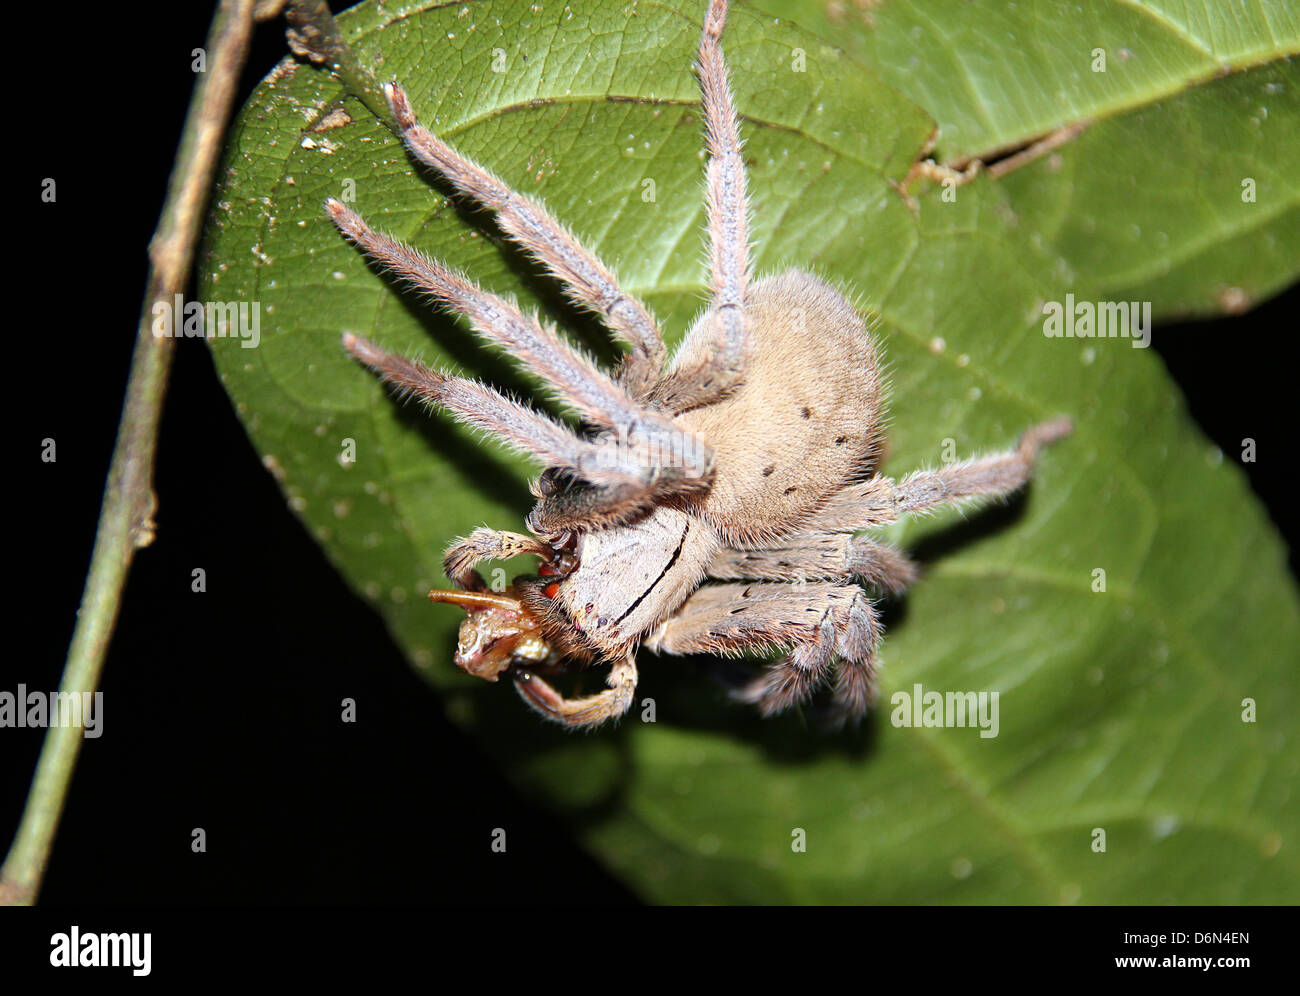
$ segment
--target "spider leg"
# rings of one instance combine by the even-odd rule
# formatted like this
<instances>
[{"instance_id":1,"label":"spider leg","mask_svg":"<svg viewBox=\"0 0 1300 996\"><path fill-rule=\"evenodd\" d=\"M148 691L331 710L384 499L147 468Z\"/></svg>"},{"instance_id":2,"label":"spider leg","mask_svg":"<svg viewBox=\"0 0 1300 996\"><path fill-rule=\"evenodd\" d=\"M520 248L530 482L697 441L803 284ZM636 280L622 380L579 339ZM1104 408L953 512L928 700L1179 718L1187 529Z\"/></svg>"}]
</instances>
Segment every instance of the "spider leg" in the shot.
<instances>
[{"instance_id":1,"label":"spider leg","mask_svg":"<svg viewBox=\"0 0 1300 996\"><path fill-rule=\"evenodd\" d=\"M444 556L444 570L447 577L463 589L474 591L482 590L483 585L482 578L474 568L479 562L486 560L504 560L527 554L535 555L547 561L552 559L554 552L551 547L531 536L512 532L478 528L467 537L458 538L449 545Z\"/></svg>"},{"instance_id":2,"label":"spider leg","mask_svg":"<svg viewBox=\"0 0 1300 996\"><path fill-rule=\"evenodd\" d=\"M349 332L343 336L343 345L354 357L380 375L398 394L414 396L425 403L445 409L461 422L487 432L522 455L533 457L545 464L570 469L575 474L599 484L614 485L643 483L654 478L654 468L641 468L611 461L608 449L584 439L565 426L473 380L446 375L427 366L388 352Z\"/></svg>"},{"instance_id":3,"label":"spider leg","mask_svg":"<svg viewBox=\"0 0 1300 996\"><path fill-rule=\"evenodd\" d=\"M724 347L739 358L743 345L744 329L740 316L750 275L746 173L742 157L737 117L726 64L720 41L727 13L728 0L710 0L701 39L697 67L701 89L709 161L706 172L708 217L710 228L710 265L713 288L713 306L723 313Z\"/></svg>"},{"instance_id":4,"label":"spider leg","mask_svg":"<svg viewBox=\"0 0 1300 996\"><path fill-rule=\"evenodd\" d=\"M417 121L404 91L392 82L384 87L390 109L402 132L403 141L414 156L446 177L458 190L497 212L501 228L535 257L554 276L565 283L574 301L599 315L620 339L632 347L619 379L637 396L641 396L661 371L666 350L654 318L641 302L624 292L606 266L538 203L515 192L489 170L462 156Z\"/></svg>"},{"instance_id":5,"label":"spider leg","mask_svg":"<svg viewBox=\"0 0 1300 996\"><path fill-rule=\"evenodd\" d=\"M651 650L672 654L705 653L735 655L754 648L791 648L736 696L755 705L768 717L805 702L825 681L832 666L836 672L833 696L834 719L856 719L866 712L874 698L875 650L882 632L874 606L858 586L818 582L792 584L757 583L707 585L698 589L671 618L660 625L645 643Z\"/></svg>"},{"instance_id":6,"label":"spider leg","mask_svg":"<svg viewBox=\"0 0 1300 996\"><path fill-rule=\"evenodd\" d=\"M727 394L743 379L751 345L748 321L745 314L746 295L752 273L749 249L747 182L738 123L727 65L720 41L727 14L728 0L710 0L704 23L696 67L700 86L708 156L706 171L706 213L708 218L711 309L693 329L674 358L670 374L655 392L679 412L711 403Z\"/></svg>"},{"instance_id":7,"label":"spider leg","mask_svg":"<svg viewBox=\"0 0 1300 996\"><path fill-rule=\"evenodd\" d=\"M1073 430L1068 418L1058 418L1031 428L1024 433L1016 449L947 465L935 470L920 470L907 475L899 483L881 475L848 487L832 502L809 519L804 528L810 532L844 533L892 522L909 513L926 512L945 505L1005 496L1024 486L1031 476L1038 455L1042 448L1067 436Z\"/></svg>"},{"instance_id":8,"label":"spider leg","mask_svg":"<svg viewBox=\"0 0 1300 996\"><path fill-rule=\"evenodd\" d=\"M607 679L608 690L594 695L576 699L565 699L548 683L532 671L518 671L514 673L515 685L525 702L544 717L570 727L595 726L623 715L631 706L637 683L638 675L633 652L629 652L614 663Z\"/></svg>"},{"instance_id":9,"label":"spider leg","mask_svg":"<svg viewBox=\"0 0 1300 996\"><path fill-rule=\"evenodd\" d=\"M530 512L527 518L527 526L539 535L553 536L568 531L594 531L631 523L640 519L666 500L705 490L710 482L707 476L682 475L674 468L669 468L656 480L615 485L587 486L572 484L565 489L546 494L534 493L542 499Z\"/></svg>"},{"instance_id":10,"label":"spider leg","mask_svg":"<svg viewBox=\"0 0 1300 996\"><path fill-rule=\"evenodd\" d=\"M461 274L386 235L373 231L360 216L332 198L326 205L332 219L345 237L406 281L436 297L454 311L467 316L479 337L505 348L539 376L554 386L562 399L588 421L600 427L625 426L631 439L646 431L671 432L675 429L671 422L639 405L589 358L562 340L552 328L545 327L534 317L524 315L514 303L484 290Z\"/></svg>"},{"instance_id":11,"label":"spider leg","mask_svg":"<svg viewBox=\"0 0 1300 996\"><path fill-rule=\"evenodd\" d=\"M890 545L860 535L818 534L791 537L777 544L758 549L723 549L715 556L707 571L709 577L724 580L797 581L824 580L841 581L860 580L891 594L900 594L914 583L918 575L917 567L905 553Z\"/></svg>"}]
</instances>

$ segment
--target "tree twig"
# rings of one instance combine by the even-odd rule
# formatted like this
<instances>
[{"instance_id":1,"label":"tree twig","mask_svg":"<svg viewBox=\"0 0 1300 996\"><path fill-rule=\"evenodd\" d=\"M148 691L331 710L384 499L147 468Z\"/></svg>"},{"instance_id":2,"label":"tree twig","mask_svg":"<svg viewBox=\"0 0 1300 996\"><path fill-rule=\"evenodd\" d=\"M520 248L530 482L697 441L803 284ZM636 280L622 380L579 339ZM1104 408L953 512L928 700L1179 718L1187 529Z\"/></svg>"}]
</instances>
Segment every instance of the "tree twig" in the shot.
<instances>
[{"instance_id":1,"label":"tree twig","mask_svg":"<svg viewBox=\"0 0 1300 996\"><path fill-rule=\"evenodd\" d=\"M126 576L136 550L151 543L156 499L153 488L153 466L161 411L175 340L151 334L154 301L169 302L186 287L215 168L247 52L254 16L255 0L222 0L206 41L211 65L195 88L160 222L149 247L151 266L118 433L108 475L91 562L59 692L94 693L117 617ZM37 897L82 740L82 727L53 725L47 731L21 822L0 874L0 904L29 906Z\"/></svg>"}]
</instances>

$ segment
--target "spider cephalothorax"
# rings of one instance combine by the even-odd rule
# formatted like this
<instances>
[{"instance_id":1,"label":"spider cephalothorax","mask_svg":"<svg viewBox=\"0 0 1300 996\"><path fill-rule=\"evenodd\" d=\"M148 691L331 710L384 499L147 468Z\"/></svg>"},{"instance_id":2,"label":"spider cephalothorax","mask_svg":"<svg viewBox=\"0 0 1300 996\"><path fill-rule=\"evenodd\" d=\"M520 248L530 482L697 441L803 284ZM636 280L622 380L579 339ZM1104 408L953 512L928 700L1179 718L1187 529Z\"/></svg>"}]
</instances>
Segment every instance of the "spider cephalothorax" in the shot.
<instances>
[{"instance_id":1,"label":"spider cephalothorax","mask_svg":"<svg viewBox=\"0 0 1300 996\"><path fill-rule=\"evenodd\" d=\"M400 88L387 86L388 103L413 156L442 173L460 192L497 212L500 225L630 348L617 372L606 372L540 321L439 263L376 231L336 200L326 205L341 233L390 270L468 318L479 336L504 348L549 384L586 427L580 433L475 381L449 376L345 334L344 347L400 392L416 396L536 459L547 468L533 486L538 502L527 521L531 535L480 529L450 545L444 567L458 589L430 594L468 610L455 660L466 671L492 681L508 672L530 706L572 727L599 723L627 712L636 686L635 652L642 645L665 654L775 651L782 655L738 694L769 715L805 701L833 675L833 711L842 718L859 717L871 706L880 623L862 582L879 592L900 593L916 579L915 567L903 552L857 533L913 513L967 500L1007 495L1028 481L1038 449L1070 432L1063 418L1031 428L1014 450L913 473L897 483L876 473L883 445L884 387L873 338L856 310L831 286L798 270L755 281L749 258L746 180L737 121L720 44L727 0L709 0L697 63L706 136L711 301L670 360L650 311L622 290L608 269L540 206L457 153L416 121ZM606 692L566 700L542 677L593 664L610 666ZM539 574L489 592L474 565L524 554L540 557Z\"/></svg>"}]
</instances>

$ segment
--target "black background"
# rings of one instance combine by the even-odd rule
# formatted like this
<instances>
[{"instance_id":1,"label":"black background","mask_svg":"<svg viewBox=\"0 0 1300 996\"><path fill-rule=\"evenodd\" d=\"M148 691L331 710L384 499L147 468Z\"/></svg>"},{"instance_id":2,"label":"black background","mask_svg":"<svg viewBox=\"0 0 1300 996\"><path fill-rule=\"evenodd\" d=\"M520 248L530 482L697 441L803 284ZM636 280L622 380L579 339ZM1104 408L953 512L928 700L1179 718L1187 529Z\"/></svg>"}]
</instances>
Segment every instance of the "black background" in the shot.
<instances>
[{"instance_id":1,"label":"black background","mask_svg":"<svg viewBox=\"0 0 1300 996\"><path fill-rule=\"evenodd\" d=\"M290 513L236 420L203 343L183 339L177 351L158 455L158 540L137 558L101 686L110 702L103 738L85 743L41 898L48 904L405 903L631 903L636 900L573 844L568 828L513 792L471 740L444 721L437 695L414 676L372 612L352 595ZM9 566L9 633L1 687L57 688L87 568L145 281L145 247L155 225L193 82L190 51L205 43L209 11L199 4L173 4L164 20L142 22L125 47L113 47L105 24L80 22L79 39L20 95L27 128L10 153L26 162L18 191L25 228L8 232L24 256L17 296L38 306L9 322L11 396L22 396L10 522L19 556ZM1258 461L1244 469L1294 552L1296 521L1287 465L1294 453L1296 294L1294 290L1243 317L1157 329L1153 341L1205 433L1232 459L1246 436L1258 440ZM42 738L38 731L5 730L0 758L0 836L6 844L17 821ZM279 24L259 29L239 103L285 51ZM365 722L340 725L337 705L344 695L358 699ZM34 192L46 175L58 179L58 203L39 204ZM488 834L500 825L511 828L509 852L492 854ZM208 593L190 595L190 570L197 564L207 569ZM39 463L40 440L57 439L58 463ZM190 830L207 829L208 853L191 853Z\"/></svg>"}]
</instances>

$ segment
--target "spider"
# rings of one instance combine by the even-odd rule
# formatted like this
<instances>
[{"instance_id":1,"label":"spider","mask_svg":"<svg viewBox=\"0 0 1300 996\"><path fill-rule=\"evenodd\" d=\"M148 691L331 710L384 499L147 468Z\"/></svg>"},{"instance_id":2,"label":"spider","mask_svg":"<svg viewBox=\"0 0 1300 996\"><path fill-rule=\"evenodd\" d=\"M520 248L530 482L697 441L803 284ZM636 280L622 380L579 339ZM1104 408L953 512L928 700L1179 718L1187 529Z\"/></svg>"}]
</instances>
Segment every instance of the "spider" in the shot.
<instances>
[{"instance_id":1,"label":"spider","mask_svg":"<svg viewBox=\"0 0 1300 996\"><path fill-rule=\"evenodd\" d=\"M664 654L774 652L780 656L734 694L769 716L800 704L831 683L830 718L857 719L871 707L882 627L862 581L882 594L899 595L918 577L905 553L858 531L966 500L1004 496L1028 482L1039 449L1069 433L1064 417L1028 429L1013 450L911 473L898 482L875 473L883 453L884 383L872 333L844 296L815 276L795 269L758 280L750 265L745 164L721 40L728 0L709 0L696 62L708 156L706 173L711 301L671 358L649 309L621 289L610 270L544 209L419 125L401 88L390 82L384 93L410 154L445 177L459 193L497 212L498 224L628 347L616 371L608 371L511 301L486 292L465 276L372 228L339 201L327 201L327 211L344 236L386 269L469 320L478 337L504 348L546 383L582 423L577 431L476 381L448 375L345 333L343 346L400 394L414 397L532 457L546 468L530 487L537 502L527 518L528 534L478 528L446 550L445 573L459 587L429 594L466 610L454 661L467 672L494 682L508 672L525 702L546 717L571 727L591 726L625 714L634 700L639 646ZM539 557L538 575L517 577L504 591L490 591L474 565L521 555ZM545 678L596 665L610 667L604 691L566 699Z\"/></svg>"}]
</instances>

